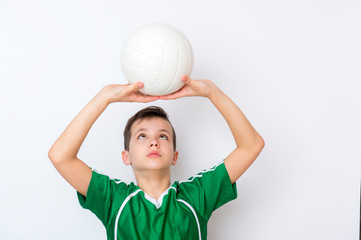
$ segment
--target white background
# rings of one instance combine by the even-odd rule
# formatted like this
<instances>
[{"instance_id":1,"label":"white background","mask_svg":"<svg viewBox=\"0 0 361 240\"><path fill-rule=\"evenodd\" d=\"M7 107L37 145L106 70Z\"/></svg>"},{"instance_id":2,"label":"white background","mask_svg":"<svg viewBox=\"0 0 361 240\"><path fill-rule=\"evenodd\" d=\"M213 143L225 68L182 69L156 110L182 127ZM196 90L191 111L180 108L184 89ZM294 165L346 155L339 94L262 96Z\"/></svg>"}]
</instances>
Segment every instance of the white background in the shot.
<instances>
[{"instance_id":1,"label":"white background","mask_svg":"<svg viewBox=\"0 0 361 240\"><path fill-rule=\"evenodd\" d=\"M191 77L210 79L235 101L265 140L266 146L257 160L237 182L238 198L215 211L208 225L208 239L292 240L355 240L359 237L361 145L361 70L361 2L354 0L307 0L183 1L136 1L82 1L78 0L50 1L20 1L0 0L0 164L0 239L105 239L105 229L95 215L79 206L74 190L64 181L51 164L47 156L49 148L69 123L88 101L107 83L126 83L120 67L120 55L123 42L130 33L143 24L158 22L174 25L187 36L194 49L195 63ZM229 154L235 146L230 132L222 117L207 99L189 98L173 101L160 101L150 104L122 103L110 105L92 128L78 155L89 165L111 176L133 181L131 169L124 166L121 160L123 145L122 133L127 119L139 109L154 104L164 107L168 112L178 135L180 158L176 167L172 169L173 179L183 180L205 168L211 167Z\"/></svg>"}]
</instances>

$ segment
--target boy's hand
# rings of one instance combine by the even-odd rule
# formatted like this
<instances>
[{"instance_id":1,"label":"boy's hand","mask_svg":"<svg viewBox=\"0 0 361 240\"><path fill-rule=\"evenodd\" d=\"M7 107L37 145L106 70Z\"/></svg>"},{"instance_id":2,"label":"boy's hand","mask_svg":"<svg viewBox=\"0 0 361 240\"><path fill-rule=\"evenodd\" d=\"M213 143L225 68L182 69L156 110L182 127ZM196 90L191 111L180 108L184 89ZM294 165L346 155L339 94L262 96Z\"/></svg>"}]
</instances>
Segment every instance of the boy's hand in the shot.
<instances>
[{"instance_id":1,"label":"boy's hand","mask_svg":"<svg viewBox=\"0 0 361 240\"><path fill-rule=\"evenodd\" d=\"M108 85L103 88L101 92L104 93L107 98L109 103L120 102L144 102L142 103L158 100L159 98L158 96L154 96L146 95L138 91L138 89L140 89L144 87L144 83L140 82L135 82L137 83L123 85L119 84L114 84Z\"/></svg>"},{"instance_id":2,"label":"boy's hand","mask_svg":"<svg viewBox=\"0 0 361 240\"><path fill-rule=\"evenodd\" d=\"M197 80L193 80L190 78L186 76L184 76L181 81L185 83L185 84L181 89L174 93L168 95L160 96L159 95L159 99L168 100L172 99L176 99L189 96L200 96L210 98L212 91L215 87L214 83L209 80L203 79Z\"/></svg>"}]
</instances>

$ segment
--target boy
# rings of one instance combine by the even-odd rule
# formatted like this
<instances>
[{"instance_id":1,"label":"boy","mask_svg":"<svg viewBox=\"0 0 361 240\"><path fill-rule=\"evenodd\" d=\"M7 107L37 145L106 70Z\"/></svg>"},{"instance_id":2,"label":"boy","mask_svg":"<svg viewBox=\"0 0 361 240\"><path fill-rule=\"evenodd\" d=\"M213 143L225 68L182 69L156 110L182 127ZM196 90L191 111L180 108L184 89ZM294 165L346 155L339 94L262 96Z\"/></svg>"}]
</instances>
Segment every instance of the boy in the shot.
<instances>
[{"instance_id":1,"label":"boy","mask_svg":"<svg viewBox=\"0 0 361 240\"><path fill-rule=\"evenodd\" d=\"M148 96L136 91L144 86L141 82L125 85L107 85L83 108L56 141L49 151L49 157L57 170L77 191L80 204L95 213L106 227L108 239L206 239L207 233L207 223L213 211L227 202L236 198L237 194L235 181L242 175L258 156L264 146L264 140L251 125L238 107L212 82L208 80L193 80L185 76L182 80L185 84L183 88L172 94L164 96ZM185 181L170 183L170 166L176 164L178 153L176 149L175 133L166 113L161 109L156 107L150 107L142 110L129 119L124 134L125 149L122 154L124 164L131 165L136 179L137 185L125 183L98 173L90 168L83 162L77 158L77 154L88 132L95 121L110 103L119 102L149 102L161 99L175 99L189 96L199 96L208 98L224 117L230 128L236 143L236 148L224 161L209 170L204 171Z\"/></svg>"}]
</instances>

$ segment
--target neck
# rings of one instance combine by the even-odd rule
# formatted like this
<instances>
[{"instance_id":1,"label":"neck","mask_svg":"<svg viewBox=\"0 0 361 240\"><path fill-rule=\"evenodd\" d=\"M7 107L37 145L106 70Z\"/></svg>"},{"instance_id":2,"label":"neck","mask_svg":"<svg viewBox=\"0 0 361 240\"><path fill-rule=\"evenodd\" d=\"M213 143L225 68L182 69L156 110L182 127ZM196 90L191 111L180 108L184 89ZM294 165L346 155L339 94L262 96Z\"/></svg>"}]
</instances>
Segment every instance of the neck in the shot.
<instances>
[{"instance_id":1,"label":"neck","mask_svg":"<svg viewBox=\"0 0 361 240\"><path fill-rule=\"evenodd\" d=\"M142 173L136 173L134 172L137 183L138 186L146 193L151 197L157 200L164 191L169 188L170 184L170 171L168 171L164 173L154 172L147 172L146 174Z\"/></svg>"}]
</instances>

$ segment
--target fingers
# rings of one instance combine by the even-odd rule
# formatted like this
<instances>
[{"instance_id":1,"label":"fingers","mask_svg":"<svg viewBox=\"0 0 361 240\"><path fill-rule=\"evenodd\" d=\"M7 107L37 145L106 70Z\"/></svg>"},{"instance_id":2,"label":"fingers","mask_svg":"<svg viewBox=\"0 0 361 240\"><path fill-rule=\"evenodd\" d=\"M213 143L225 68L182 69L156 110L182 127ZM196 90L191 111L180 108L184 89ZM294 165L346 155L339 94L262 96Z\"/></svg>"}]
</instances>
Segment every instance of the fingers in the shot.
<instances>
[{"instance_id":1,"label":"fingers","mask_svg":"<svg viewBox=\"0 0 361 240\"><path fill-rule=\"evenodd\" d=\"M151 102L159 99L166 100L172 100L184 97L189 95L190 96L191 95L187 86L187 90L185 90L185 86L181 89L174 93L167 95L158 96L154 96L146 95L138 91L136 91L144 87L144 83L140 82L136 82L132 84L131 83L130 88L132 92L136 93L137 97L138 98L134 101L141 102ZM184 76L180 80L186 85L191 85L193 80L189 77L188 76Z\"/></svg>"},{"instance_id":2,"label":"fingers","mask_svg":"<svg viewBox=\"0 0 361 240\"><path fill-rule=\"evenodd\" d=\"M151 102L159 99L159 96L157 96L147 95L139 91L136 91L144 87L144 83L140 82L137 82L132 84L133 89L135 89L134 91L136 98L135 102L142 102L146 103L147 102Z\"/></svg>"},{"instance_id":3,"label":"fingers","mask_svg":"<svg viewBox=\"0 0 361 240\"><path fill-rule=\"evenodd\" d=\"M159 99L164 100L172 100L180 98L185 96L183 92L181 91L177 91L177 92L167 95L165 95L159 96Z\"/></svg>"},{"instance_id":4,"label":"fingers","mask_svg":"<svg viewBox=\"0 0 361 240\"><path fill-rule=\"evenodd\" d=\"M144 99L143 100L142 102L146 103L155 101L159 99L159 97L157 96L150 96Z\"/></svg>"},{"instance_id":5,"label":"fingers","mask_svg":"<svg viewBox=\"0 0 361 240\"><path fill-rule=\"evenodd\" d=\"M138 94L137 98L137 102L143 102L145 103L155 101L159 99L159 96L153 96L141 94Z\"/></svg>"},{"instance_id":6,"label":"fingers","mask_svg":"<svg viewBox=\"0 0 361 240\"><path fill-rule=\"evenodd\" d=\"M159 97L158 96L154 96L142 95L136 94L138 95L133 96L130 98L130 102L136 102L145 103L155 101L159 99Z\"/></svg>"},{"instance_id":7,"label":"fingers","mask_svg":"<svg viewBox=\"0 0 361 240\"><path fill-rule=\"evenodd\" d=\"M191 87L190 86L186 86L191 84L193 80L187 76L183 76L181 79L181 80L185 85L179 90L171 94L159 96L159 99L164 100L172 100L188 96L191 96L191 90L190 92Z\"/></svg>"},{"instance_id":8,"label":"fingers","mask_svg":"<svg viewBox=\"0 0 361 240\"><path fill-rule=\"evenodd\" d=\"M165 95L159 96L159 99L162 100L173 100L177 98L178 97L173 96L175 95L173 94L169 95Z\"/></svg>"},{"instance_id":9,"label":"fingers","mask_svg":"<svg viewBox=\"0 0 361 240\"><path fill-rule=\"evenodd\" d=\"M190 78L187 76L183 76L181 80L183 83L188 84L192 81L191 78Z\"/></svg>"}]
</instances>

